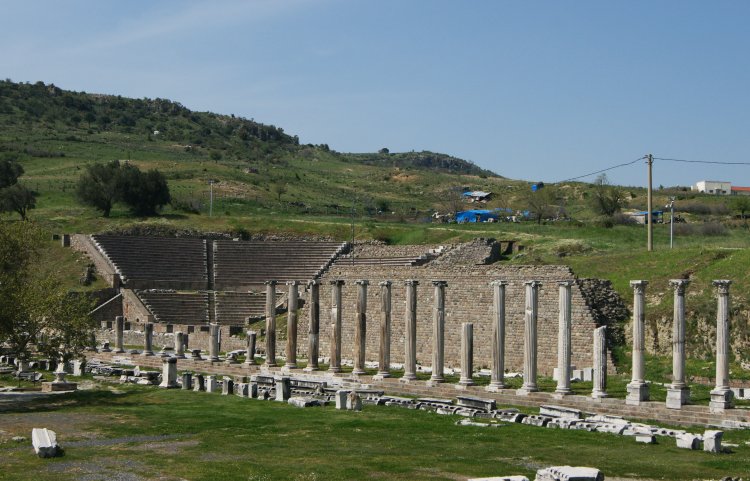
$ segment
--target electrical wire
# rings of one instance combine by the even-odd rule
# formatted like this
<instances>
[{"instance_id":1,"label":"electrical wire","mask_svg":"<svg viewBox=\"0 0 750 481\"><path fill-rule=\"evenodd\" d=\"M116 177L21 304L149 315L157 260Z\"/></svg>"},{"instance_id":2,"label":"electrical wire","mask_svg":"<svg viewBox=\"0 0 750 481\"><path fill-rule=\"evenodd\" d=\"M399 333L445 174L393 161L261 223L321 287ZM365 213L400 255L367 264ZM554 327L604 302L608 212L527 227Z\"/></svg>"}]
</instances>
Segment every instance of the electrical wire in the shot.
<instances>
[{"instance_id":1,"label":"electrical wire","mask_svg":"<svg viewBox=\"0 0 750 481\"><path fill-rule=\"evenodd\" d=\"M631 165L637 162L646 158L646 156L642 156L630 162L623 163L619 164L603 169L575 177L559 181L556 183L568 182L576 180L612 170L617 168Z\"/></svg>"},{"instance_id":2,"label":"electrical wire","mask_svg":"<svg viewBox=\"0 0 750 481\"><path fill-rule=\"evenodd\" d=\"M712 164L727 165L750 165L750 162L731 162L713 161L691 160L668 158L653 157L654 160L672 161L676 162L691 163Z\"/></svg>"}]
</instances>

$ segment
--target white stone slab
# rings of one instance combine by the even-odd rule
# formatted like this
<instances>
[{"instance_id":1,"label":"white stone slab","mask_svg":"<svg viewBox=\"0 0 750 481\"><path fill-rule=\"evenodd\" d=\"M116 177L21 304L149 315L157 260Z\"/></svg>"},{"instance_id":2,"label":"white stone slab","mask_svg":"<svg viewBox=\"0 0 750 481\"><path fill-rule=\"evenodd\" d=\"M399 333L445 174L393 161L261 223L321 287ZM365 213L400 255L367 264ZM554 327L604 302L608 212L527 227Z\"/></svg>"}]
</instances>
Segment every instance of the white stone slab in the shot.
<instances>
[{"instance_id":1,"label":"white stone slab","mask_svg":"<svg viewBox=\"0 0 750 481\"><path fill-rule=\"evenodd\" d=\"M41 458L47 458L54 457L60 454L61 450L56 440L56 433L46 428L33 428L32 433L32 443L35 453Z\"/></svg>"},{"instance_id":2,"label":"white stone slab","mask_svg":"<svg viewBox=\"0 0 750 481\"><path fill-rule=\"evenodd\" d=\"M589 467L555 466L538 470L536 476L536 481L604 481L604 476L598 469Z\"/></svg>"},{"instance_id":3,"label":"white stone slab","mask_svg":"<svg viewBox=\"0 0 750 481\"><path fill-rule=\"evenodd\" d=\"M703 435L704 451L709 452L713 452L717 453L722 452L722 448L721 443L723 435L723 431L713 430L706 430Z\"/></svg>"},{"instance_id":4,"label":"white stone slab","mask_svg":"<svg viewBox=\"0 0 750 481\"><path fill-rule=\"evenodd\" d=\"M688 449L695 450L700 447L700 438L696 435L688 433L684 433L676 437L676 444L678 448Z\"/></svg>"}]
</instances>

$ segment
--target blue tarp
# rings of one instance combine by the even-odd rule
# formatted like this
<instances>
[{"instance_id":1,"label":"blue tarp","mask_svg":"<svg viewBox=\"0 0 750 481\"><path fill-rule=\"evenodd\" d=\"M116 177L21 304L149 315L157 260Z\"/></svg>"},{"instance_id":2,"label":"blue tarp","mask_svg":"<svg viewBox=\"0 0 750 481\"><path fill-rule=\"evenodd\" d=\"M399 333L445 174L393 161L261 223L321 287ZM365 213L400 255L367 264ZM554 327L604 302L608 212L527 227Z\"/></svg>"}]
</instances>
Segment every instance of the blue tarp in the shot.
<instances>
[{"instance_id":1,"label":"blue tarp","mask_svg":"<svg viewBox=\"0 0 750 481\"><path fill-rule=\"evenodd\" d=\"M456 213L456 222L460 223L469 222L485 222L490 219L496 220L498 219L498 215L492 211L488 210L469 210Z\"/></svg>"}]
</instances>

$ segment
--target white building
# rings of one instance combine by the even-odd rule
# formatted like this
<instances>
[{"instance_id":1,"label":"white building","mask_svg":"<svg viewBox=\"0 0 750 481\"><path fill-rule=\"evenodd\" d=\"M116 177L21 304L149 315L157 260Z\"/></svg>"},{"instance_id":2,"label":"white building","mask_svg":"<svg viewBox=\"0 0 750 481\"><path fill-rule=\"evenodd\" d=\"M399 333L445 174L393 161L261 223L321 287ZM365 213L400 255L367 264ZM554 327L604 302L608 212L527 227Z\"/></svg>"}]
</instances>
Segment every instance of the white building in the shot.
<instances>
[{"instance_id":1,"label":"white building","mask_svg":"<svg viewBox=\"0 0 750 481\"><path fill-rule=\"evenodd\" d=\"M702 181L698 181L695 185L691 187L691 190L696 191L702 193L718 195L731 195L731 182L723 181L716 181L704 180Z\"/></svg>"}]
</instances>

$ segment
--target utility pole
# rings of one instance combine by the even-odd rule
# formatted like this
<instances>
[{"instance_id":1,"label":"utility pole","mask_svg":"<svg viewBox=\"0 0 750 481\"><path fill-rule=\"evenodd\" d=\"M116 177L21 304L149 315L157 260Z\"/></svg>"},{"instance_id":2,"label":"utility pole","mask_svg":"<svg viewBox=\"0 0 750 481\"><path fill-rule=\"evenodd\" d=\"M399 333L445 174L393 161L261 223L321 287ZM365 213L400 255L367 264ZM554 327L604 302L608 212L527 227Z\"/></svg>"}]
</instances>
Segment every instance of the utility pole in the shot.
<instances>
[{"instance_id":1,"label":"utility pole","mask_svg":"<svg viewBox=\"0 0 750 481\"><path fill-rule=\"evenodd\" d=\"M670 197L670 201L667 207L669 207L671 212L670 215L670 249L674 248L673 247L674 227L674 205L675 197Z\"/></svg>"},{"instance_id":2,"label":"utility pole","mask_svg":"<svg viewBox=\"0 0 750 481\"><path fill-rule=\"evenodd\" d=\"M209 179L210 191L210 202L209 217L212 217L213 203L213 185L214 181L212 178L210 181Z\"/></svg>"},{"instance_id":3,"label":"utility pole","mask_svg":"<svg viewBox=\"0 0 750 481\"><path fill-rule=\"evenodd\" d=\"M647 206L647 251L653 251L653 223L652 212L653 208L652 203L652 172L653 158L652 154L647 154L648 176Z\"/></svg>"}]
</instances>

